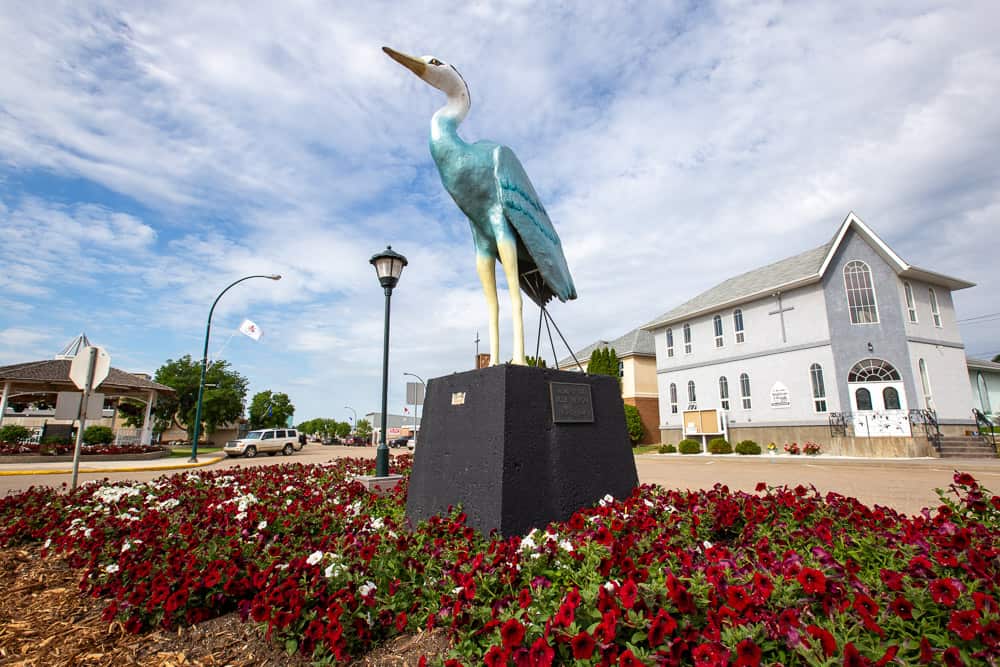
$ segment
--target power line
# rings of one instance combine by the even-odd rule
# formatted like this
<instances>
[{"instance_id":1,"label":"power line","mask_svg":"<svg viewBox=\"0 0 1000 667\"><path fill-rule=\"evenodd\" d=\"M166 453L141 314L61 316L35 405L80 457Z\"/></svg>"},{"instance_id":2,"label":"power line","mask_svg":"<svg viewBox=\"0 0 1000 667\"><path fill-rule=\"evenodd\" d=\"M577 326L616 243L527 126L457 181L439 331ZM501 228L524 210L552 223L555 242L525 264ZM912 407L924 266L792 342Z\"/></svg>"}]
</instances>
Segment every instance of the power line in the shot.
<instances>
[{"instance_id":1,"label":"power line","mask_svg":"<svg viewBox=\"0 0 1000 667\"><path fill-rule=\"evenodd\" d=\"M990 318L973 321L959 321L958 323L966 326L970 326L987 323L991 323L1000 320L1000 315Z\"/></svg>"}]
</instances>

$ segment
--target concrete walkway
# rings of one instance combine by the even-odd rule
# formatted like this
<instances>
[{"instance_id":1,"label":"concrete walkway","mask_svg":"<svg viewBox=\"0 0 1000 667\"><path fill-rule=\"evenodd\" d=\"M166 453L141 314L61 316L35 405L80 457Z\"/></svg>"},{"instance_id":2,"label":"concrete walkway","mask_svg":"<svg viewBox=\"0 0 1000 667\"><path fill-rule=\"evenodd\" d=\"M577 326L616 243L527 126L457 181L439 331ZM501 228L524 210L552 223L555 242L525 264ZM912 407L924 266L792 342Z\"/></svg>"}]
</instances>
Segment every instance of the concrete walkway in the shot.
<instances>
[{"instance_id":1,"label":"concrete walkway","mask_svg":"<svg viewBox=\"0 0 1000 667\"><path fill-rule=\"evenodd\" d=\"M203 467L224 460L225 455L215 453L199 456L198 463L189 463L187 458L166 458L134 461L126 460L80 461L78 472L97 473L143 471L164 471ZM23 475L72 474L72 462L60 461L58 462L41 462L0 464L0 476Z\"/></svg>"}]
</instances>

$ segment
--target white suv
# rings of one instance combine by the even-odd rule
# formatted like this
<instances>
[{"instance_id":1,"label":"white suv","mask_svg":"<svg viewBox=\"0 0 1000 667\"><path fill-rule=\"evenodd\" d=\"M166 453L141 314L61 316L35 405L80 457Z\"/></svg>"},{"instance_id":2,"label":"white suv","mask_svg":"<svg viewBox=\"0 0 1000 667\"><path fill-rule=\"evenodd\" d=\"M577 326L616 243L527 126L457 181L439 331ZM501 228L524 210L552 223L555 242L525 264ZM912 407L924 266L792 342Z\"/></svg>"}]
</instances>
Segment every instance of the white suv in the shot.
<instances>
[{"instance_id":1,"label":"white suv","mask_svg":"<svg viewBox=\"0 0 1000 667\"><path fill-rule=\"evenodd\" d=\"M227 442L223 449L227 456L232 457L244 456L248 458L253 458L259 453L266 453L272 457L280 452L284 455L291 455L293 451L301 449L297 429L263 429L248 432L243 438Z\"/></svg>"}]
</instances>

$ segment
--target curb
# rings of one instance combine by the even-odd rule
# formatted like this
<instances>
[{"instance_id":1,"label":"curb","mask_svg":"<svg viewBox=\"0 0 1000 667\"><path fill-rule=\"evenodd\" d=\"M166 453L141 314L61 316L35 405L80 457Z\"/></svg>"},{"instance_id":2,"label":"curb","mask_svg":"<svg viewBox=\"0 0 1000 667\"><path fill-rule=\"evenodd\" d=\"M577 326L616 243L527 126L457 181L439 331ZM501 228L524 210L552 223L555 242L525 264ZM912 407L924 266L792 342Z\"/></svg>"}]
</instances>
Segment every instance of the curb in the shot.
<instances>
[{"instance_id":1,"label":"curb","mask_svg":"<svg viewBox=\"0 0 1000 667\"><path fill-rule=\"evenodd\" d=\"M164 471L204 467L221 461L224 457L213 457L194 464L188 463L165 466L154 466L146 467L142 466L111 468L89 468L81 466L77 472L90 474L99 473L143 471ZM0 471L0 476L13 476L57 474L72 474L72 469L64 469L22 470L6 470Z\"/></svg>"}]
</instances>

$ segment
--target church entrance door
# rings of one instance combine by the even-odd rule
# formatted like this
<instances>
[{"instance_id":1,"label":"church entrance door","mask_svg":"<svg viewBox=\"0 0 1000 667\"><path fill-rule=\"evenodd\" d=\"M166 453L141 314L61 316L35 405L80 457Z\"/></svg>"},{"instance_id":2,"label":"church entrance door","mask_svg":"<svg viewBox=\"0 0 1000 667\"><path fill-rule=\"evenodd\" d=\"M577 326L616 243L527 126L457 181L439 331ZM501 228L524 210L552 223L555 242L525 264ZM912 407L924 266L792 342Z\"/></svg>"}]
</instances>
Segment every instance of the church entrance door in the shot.
<instances>
[{"instance_id":1,"label":"church entrance door","mask_svg":"<svg viewBox=\"0 0 1000 667\"><path fill-rule=\"evenodd\" d=\"M867 358L860 361L853 366L848 374L847 383L852 409L852 418L855 436L870 437L909 436L911 433L904 387L899 373L888 361L876 358Z\"/></svg>"},{"instance_id":2,"label":"church entrance door","mask_svg":"<svg viewBox=\"0 0 1000 667\"><path fill-rule=\"evenodd\" d=\"M902 382L865 382L863 383L848 383L848 389L851 395L853 411L854 432L856 436L884 437L893 436L907 436L911 434L905 393Z\"/></svg>"}]
</instances>

